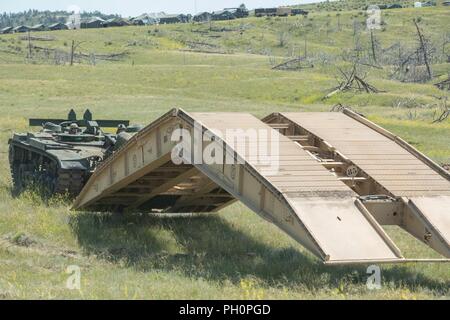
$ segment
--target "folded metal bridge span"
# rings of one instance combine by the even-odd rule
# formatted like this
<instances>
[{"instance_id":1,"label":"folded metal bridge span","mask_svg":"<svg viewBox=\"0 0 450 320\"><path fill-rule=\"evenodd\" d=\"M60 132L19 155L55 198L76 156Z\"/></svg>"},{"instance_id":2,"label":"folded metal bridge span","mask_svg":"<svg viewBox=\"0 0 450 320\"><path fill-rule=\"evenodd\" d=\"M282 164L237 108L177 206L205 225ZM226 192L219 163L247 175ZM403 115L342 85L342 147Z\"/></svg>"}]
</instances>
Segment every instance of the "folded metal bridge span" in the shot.
<instances>
[{"instance_id":1,"label":"folded metal bridge span","mask_svg":"<svg viewBox=\"0 0 450 320\"><path fill-rule=\"evenodd\" d=\"M261 120L245 113L188 113L180 109L174 109L149 125L97 168L75 202L74 209L94 211L127 211L169 213L191 213L216 212L238 200L265 219L275 224L327 264L382 263L397 263L413 261L427 261L448 262L448 259L406 259L381 226L386 225L398 225L445 257L450 259L450 174L402 140L360 116L348 110L341 113L275 113ZM190 135L183 134L183 141L198 142L198 130L210 137L200 145L201 157L207 155L216 156L219 149L223 159L234 159L221 164L199 161L179 165L173 162L172 152L178 157L192 160L193 150L180 150L178 141L171 141L175 129L182 129ZM250 134L243 141L224 134L228 130L256 130L259 134L256 141ZM269 146L263 151L258 147L264 141ZM272 165L261 160L268 157L272 160ZM274 158L277 163L277 171L272 168Z\"/></svg>"}]
</instances>

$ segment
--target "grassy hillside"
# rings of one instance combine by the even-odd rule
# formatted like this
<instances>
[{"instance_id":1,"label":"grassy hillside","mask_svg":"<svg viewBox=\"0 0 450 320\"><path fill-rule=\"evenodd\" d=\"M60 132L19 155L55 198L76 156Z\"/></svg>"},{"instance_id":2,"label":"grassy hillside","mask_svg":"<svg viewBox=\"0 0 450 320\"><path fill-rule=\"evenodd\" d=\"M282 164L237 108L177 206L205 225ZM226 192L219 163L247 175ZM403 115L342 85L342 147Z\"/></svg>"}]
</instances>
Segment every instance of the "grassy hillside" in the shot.
<instances>
[{"instance_id":1,"label":"grassy hillside","mask_svg":"<svg viewBox=\"0 0 450 320\"><path fill-rule=\"evenodd\" d=\"M445 264L411 264L399 266L382 266L383 289L369 292L365 284L367 277L365 267L324 267L298 244L240 204L227 208L218 214L198 217L163 219L145 216L96 215L70 211L70 203L62 199L54 199L47 205L31 193L12 199L7 154L7 140L13 132L26 132L28 117L64 116L72 106L80 113L89 107L97 118L128 118L133 121L146 124L176 105L190 111L245 111L261 117L275 111L327 111L336 103L346 104L404 138L438 162L450 163L450 122L432 124L433 117L439 110L435 96L448 97L448 93L432 86L450 71L450 66L437 54L432 66L437 79L419 84L397 82L390 78L392 66L386 65L382 69L366 67L367 80L383 92L376 94L343 93L323 102L322 97L336 85L337 66L345 68L350 64L342 59L355 44L355 26L365 21L365 16L358 11L336 12L314 12L307 18L300 17L261 19L255 18L201 25L168 25L156 27L135 27L37 33L32 36L53 37L53 41L31 40L32 54L29 58L29 41L20 39L25 35L4 35L0 37L0 279L0 298L245 298L255 299L386 298L390 299L449 298L450 271ZM407 49L416 46L413 18L420 18L424 33L437 45L449 28L448 17L450 10L441 8L391 10L383 15L383 29L375 33L382 49L399 42ZM437 257L434 253L398 229L388 228L390 234L408 257ZM306 39L307 62L315 66L297 71L278 71L271 68L276 64L304 53ZM66 267L77 264L82 269L82 291L66 290ZM77 51L89 56L70 66L49 49L47 55L42 48L56 49L59 57L69 52L72 40L80 44ZM126 52L126 57L117 61L107 61L91 56ZM369 47L369 34L363 28L357 32L364 53Z\"/></svg>"},{"instance_id":2,"label":"grassy hillside","mask_svg":"<svg viewBox=\"0 0 450 320\"><path fill-rule=\"evenodd\" d=\"M370 5L379 5L377 6L387 5L400 4L403 8L414 7L414 1L404 0L338 0L336 1L324 1L316 3L309 4L299 5L299 7L311 10L324 11L337 11L358 10L362 10Z\"/></svg>"}]
</instances>

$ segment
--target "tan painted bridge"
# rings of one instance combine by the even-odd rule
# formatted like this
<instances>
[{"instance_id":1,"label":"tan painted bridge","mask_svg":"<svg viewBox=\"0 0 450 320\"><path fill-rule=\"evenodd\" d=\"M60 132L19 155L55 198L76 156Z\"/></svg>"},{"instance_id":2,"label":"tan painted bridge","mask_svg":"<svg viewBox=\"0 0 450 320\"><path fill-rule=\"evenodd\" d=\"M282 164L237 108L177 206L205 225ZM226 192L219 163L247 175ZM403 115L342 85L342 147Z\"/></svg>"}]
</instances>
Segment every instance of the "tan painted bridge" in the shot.
<instances>
[{"instance_id":1,"label":"tan painted bridge","mask_svg":"<svg viewBox=\"0 0 450 320\"><path fill-rule=\"evenodd\" d=\"M450 174L403 141L360 116L348 110L343 113L297 113L273 114L262 120L245 113L188 113L180 109L174 109L142 130L97 169L75 202L74 209L95 211L129 211L169 213L215 212L238 200L265 219L275 224L327 264L387 262L407 262L398 248L380 225L399 225L445 257L450 259ZM172 137L182 138L174 142ZM185 164L177 164L184 158ZM429 259L425 261L449 261Z\"/></svg>"}]
</instances>

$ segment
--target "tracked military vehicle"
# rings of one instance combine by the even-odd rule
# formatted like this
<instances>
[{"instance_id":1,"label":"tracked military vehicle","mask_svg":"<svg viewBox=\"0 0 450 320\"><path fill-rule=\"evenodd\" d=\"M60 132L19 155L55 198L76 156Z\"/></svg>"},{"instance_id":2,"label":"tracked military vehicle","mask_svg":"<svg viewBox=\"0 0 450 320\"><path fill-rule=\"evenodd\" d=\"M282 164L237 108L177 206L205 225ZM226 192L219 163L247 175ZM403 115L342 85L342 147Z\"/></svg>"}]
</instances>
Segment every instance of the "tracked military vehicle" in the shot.
<instances>
[{"instance_id":1,"label":"tracked military vehicle","mask_svg":"<svg viewBox=\"0 0 450 320\"><path fill-rule=\"evenodd\" d=\"M9 140L9 159L13 184L13 193L17 195L31 186L38 187L46 195L67 193L73 197L79 194L98 164L104 160L132 136L132 134L140 130L140 126L130 126L128 120L92 120L92 114L88 109L84 114L83 119L79 120L73 108L66 119L29 119L29 125L34 127L41 126L42 128L39 132L17 133ZM101 128L117 128L116 133L106 133Z\"/></svg>"}]
</instances>

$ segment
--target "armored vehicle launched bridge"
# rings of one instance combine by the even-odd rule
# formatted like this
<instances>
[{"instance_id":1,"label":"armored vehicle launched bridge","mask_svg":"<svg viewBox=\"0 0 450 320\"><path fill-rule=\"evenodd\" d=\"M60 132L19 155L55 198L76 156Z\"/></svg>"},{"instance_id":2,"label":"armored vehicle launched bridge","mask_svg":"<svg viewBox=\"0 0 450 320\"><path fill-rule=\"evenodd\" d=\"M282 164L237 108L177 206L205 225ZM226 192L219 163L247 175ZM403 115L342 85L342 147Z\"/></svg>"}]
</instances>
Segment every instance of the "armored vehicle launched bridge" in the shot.
<instances>
[{"instance_id":1,"label":"armored vehicle launched bridge","mask_svg":"<svg viewBox=\"0 0 450 320\"><path fill-rule=\"evenodd\" d=\"M450 259L450 174L402 140L360 116L348 110L343 113L300 113L272 114L262 121L248 114L226 113L188 113L180 109L174 109L144 128L98 166L75 201L74 208L79 210L157 212L161 214L216 212L238 200L265 219L275 224L327 264L380 263L399 263L411 261L431 261L448 262L448 259L406 259L384 230L381 225L398 225L445 257Z\"/></svg>"}]
</instances>

